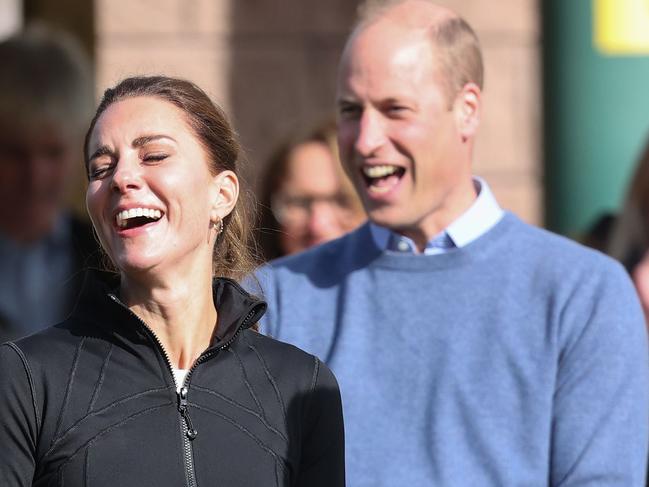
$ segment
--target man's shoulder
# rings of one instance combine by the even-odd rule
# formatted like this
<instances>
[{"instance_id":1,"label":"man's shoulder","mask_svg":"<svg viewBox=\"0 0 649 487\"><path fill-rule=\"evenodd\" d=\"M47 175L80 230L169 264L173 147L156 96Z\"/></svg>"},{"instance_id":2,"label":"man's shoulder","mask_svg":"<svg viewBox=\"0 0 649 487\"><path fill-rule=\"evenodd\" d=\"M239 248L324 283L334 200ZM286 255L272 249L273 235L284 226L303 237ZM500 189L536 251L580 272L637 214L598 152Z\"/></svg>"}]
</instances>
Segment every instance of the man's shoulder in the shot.
<instances>
[{"instance_id":1,"label":"man's shoulder","mask_svg":"<svg viewBox=\"0 0 649 487\"><path fill-rule=\"evenodd\" d=\"M567 273L626 274L621 264L599 251L585 246L569 238L518 220L515 235L511 240L508 255L526 261L530 264L535 264L539 267L565 275Z\"/></svg>"}]
</instances>

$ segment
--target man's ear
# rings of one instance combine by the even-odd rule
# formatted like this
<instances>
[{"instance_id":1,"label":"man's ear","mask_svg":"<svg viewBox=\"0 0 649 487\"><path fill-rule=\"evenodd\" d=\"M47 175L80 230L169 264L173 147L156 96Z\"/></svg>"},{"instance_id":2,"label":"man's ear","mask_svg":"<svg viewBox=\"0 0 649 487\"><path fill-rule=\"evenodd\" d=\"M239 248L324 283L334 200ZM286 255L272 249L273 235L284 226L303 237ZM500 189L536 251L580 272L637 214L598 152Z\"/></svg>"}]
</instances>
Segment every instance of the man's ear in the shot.
<instances>
[{"instance_id":1,"label":"man's ear","mask_svg":"<svg viewBox=\"0 0 649 487\"><path fill-rule=\"evenodd\" d=\"M458 130L463 142L475 136L480 123L481 107L481 89L474 83L470 82L465 85L455 98L453 109L455 114Z\"/></svg>"},{"instance_id":2,"label":"man's ear","mask_svg":"<svg viewBox=\"0 0 649 487\"><path fill-rule=\"evenodd\" d=\"M232 212L237 201L239 193L239 183L238 178L233 171L225 170L214 176L213 176L211 188L211 201L210 220L215 224L220 221Z\"/></svg>"}]
</instances>

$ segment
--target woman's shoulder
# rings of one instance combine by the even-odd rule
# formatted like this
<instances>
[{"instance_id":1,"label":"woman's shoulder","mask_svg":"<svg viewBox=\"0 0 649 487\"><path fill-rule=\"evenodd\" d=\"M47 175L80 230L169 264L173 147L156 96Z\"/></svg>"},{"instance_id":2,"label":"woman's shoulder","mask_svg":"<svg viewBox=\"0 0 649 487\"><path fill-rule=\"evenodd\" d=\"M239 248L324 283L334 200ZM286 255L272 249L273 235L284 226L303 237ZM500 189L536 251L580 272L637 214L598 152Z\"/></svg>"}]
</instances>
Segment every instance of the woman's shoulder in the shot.
<instances>
[{"instance_id":1,"label":"woman's shoulder","mask_svg":"<svg viewBox=\"0 0 649 487\"><path fill-rule=\"evenodd\" d=\"M2 344L2 349L12 349L14 354L19 355L24 362L48 370L71 360L78 348L82 346L84 341L91 336L97 336L97 331L92 331L93 328L71 318L60 323L19 339Z\"/></svg>"},{"instance_id":2,"label":"woman's shoulder","mask_svg":"<svg viewBox=\"0 0 649 487\"><path fill-rule=\"evenodd\" d=\"M326 364L317 357L293 345L281 341L253 330L246 330L242 337L242 342L257 358L260 364L266 368L271 377L277 377L282 383L299 383L302 389L312 390L325 382L329 387L338 388L335 377Z\"/></svg>"}]
</instances>

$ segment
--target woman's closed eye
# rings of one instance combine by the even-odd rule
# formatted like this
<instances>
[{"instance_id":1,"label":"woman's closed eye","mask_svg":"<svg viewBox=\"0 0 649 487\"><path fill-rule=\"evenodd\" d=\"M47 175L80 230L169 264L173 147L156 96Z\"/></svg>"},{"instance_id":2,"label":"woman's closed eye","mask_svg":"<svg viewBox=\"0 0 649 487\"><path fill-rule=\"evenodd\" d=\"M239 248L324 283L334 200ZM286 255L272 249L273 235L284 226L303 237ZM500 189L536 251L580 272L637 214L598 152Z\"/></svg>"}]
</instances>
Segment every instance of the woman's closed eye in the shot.
<instances>
[{"instance_id":1,"label":"woman's closed eye","mask_svg":"<svg viewBox=\"0 0 649 487\"><path fill-rule=\"evenodd\" d=\"M115 164L109 163L98 163L96 164L92 164L89 166L88 175L89 180L94 180L101 179L107 175L111 171Z\"/></svg>"},{"instance_id":2,"label":"woman's closed eye","mask_svg":"<svg viewBox=\"0 0 649 487\"><path fill-rule=\"evenodd\" d=\"M165 159L169 157L169 154L162 152L156 152L154 153L147 153L142 156L142 160L143 162L152 163L163 161Z\"/></svg>"}]
</instances>

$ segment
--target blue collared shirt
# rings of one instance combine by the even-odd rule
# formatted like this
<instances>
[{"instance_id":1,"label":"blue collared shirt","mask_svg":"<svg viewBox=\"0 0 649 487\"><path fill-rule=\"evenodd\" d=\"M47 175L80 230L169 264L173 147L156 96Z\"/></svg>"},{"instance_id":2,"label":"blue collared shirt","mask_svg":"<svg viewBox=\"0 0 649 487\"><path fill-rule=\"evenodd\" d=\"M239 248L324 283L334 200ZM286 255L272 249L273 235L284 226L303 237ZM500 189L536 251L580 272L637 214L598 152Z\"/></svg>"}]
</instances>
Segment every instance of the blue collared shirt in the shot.
<instances>
[{"instance_id":1,"label":"blue collared shirt","mask_svg":"<svg viewBox=\"0 0 649 487\"><path fill-rule=\"evenodd\" d=\"M446 228L427 243L423 253L427 255L432 255L444 253L454 248L460 248L475 240L487 232L500 221L504 213L496 200L487 183L479 177L474 177L473 181L478 196L469 208ZM412 239L370 222L370 227L374 241L380 249L400 253L420 253Z\"/></svg>"}]
</instances>

